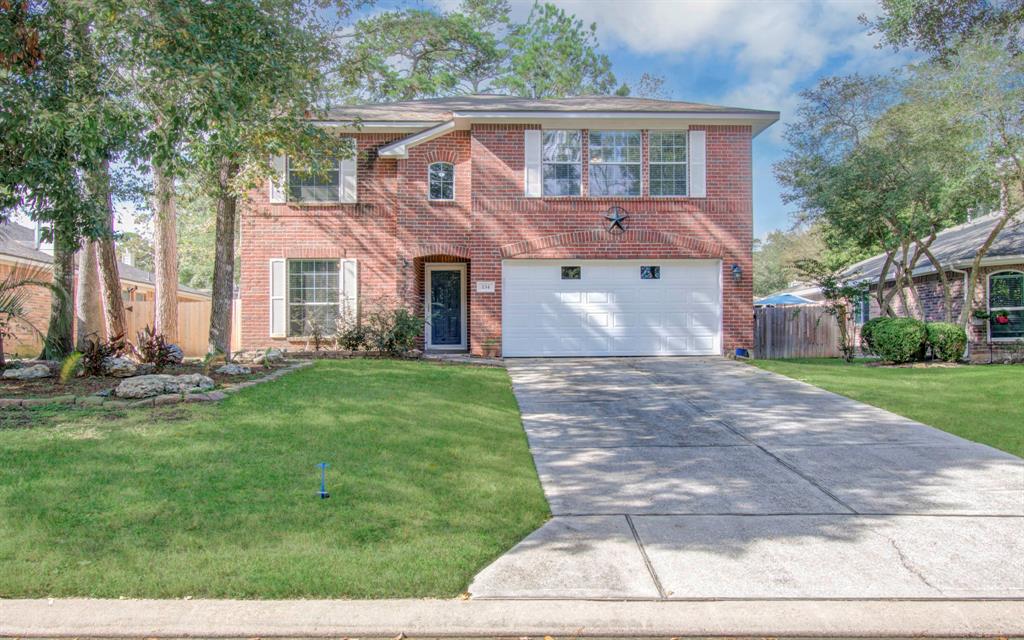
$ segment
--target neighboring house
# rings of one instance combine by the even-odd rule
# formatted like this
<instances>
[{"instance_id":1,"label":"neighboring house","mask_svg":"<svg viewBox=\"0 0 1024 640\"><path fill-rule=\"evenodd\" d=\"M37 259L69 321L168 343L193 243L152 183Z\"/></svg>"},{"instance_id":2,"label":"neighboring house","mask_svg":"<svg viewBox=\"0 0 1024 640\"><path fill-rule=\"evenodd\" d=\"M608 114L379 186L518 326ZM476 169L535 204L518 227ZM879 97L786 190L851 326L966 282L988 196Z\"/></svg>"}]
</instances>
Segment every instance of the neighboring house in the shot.
<instances>
[{"instance_id":1,"label":"neighboring house","mask_svg":"<svg viewBox=\"0 0 1024 640\"><path fill-rule=\"evenodd\" d=\"M713 354L752 345L752 255L751 139L779 118L775 112L636 98L600 97L542 100L481 95L339 108L321 123L357 141L357 159L340 161L327 175L302 174L281 157L272 159L279 177L266 188L252 192L241 221L242 348L301 345L313 326L330 333L339 314L351 317L380 304L403 304L426 317L425 349L526 356Z\"/></svg>"},{"instance_id":2,"label":"neighboring house","mask_svg":"<svg viewBox=\"0 0 1024 640\"><path fill-rule=\"evenodd\" d=\"M1024 215L1018 214L1002 231L981 261L980 276L971 309L984 311L1007 310L1010 319L1007 325L973 318L968 329L970 359L974 361L1002 360L1021 357L1024 342ZM956 323L966 301L966 280L977 252L997 222L997 212L945 230L938 234L930 248L937 262L944 267L951 286L953 314ZM943 291L937 270L926 258L922 258L913 272L914 288L908 291L909 310L904 309L899 295L894 296L892 304L898 314L938 321L944 319ZM846 277L870 283L872 294L854 304L854 318L858 325L881 312L874 294L885 260L885 255L878 255L853 265L845 271Z\"/></svg>"},{"instance_id":3,"label":"neighboring house","mask_svg":"<svg viewBox=\"0 0 1024 640\"><path fill-rule=\"evenodd\" d=\"M6 224L0 224L0 279L4 278L15 269L41 268L46 270L46 279L50 278L49 270L52 265L52 255L44 250L47 246L40 247L34 229L11 222ZM126 305L129 309L133 301L152 301L154 297L154 274L120 262L118 268L122 286L122 295ZM31 287L29 296L29 321L40 331L45 333L49 318L51 295L49 290L38 287ZM27 326L15 326L15 336L13 340L5 340L4 349L16 355L36 355L41 347L40 337ZM179 284L179 298L182 302L210 301L209 293Z\"/></svg>"}]
</instances>

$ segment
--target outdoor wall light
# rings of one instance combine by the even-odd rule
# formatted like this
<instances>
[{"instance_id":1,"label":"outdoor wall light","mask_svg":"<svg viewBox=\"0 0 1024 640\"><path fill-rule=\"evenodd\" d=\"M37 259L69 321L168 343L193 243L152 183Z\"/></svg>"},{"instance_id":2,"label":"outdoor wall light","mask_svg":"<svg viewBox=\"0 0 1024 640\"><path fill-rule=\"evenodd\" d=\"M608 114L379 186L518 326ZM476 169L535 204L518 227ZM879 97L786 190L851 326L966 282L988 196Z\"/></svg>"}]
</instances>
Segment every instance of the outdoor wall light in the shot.
<instances>
[{"instance_id":1,"label":"outdoor wall light","mask_svg":"<svg viewBox=\"0 0 1024 640\"><path fill-rule=\"evenodd\" d=\"M742 277L742 269L740 265L734 263L731 266L731 272L733 279L737 283L741 281Z\"/></svg>"}]
</instances>

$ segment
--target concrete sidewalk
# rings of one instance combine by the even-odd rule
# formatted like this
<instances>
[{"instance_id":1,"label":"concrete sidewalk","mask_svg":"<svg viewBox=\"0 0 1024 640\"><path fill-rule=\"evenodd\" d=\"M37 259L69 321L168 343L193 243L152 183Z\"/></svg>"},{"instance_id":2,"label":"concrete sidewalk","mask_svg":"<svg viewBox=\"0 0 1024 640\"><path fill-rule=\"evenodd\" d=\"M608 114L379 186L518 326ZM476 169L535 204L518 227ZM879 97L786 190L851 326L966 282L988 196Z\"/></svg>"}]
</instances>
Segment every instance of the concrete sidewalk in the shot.
<instances>
[{"instance_id":1,"label":"concrete sidewalk","mask_svg":"<svg viewBox=\"0 0 1024 640\"><path fill-rule=\"evenodd\" d=\"M1024 601L648 601L642 602L450 600L309 601L156 600L61 600L0 600L0 637L351 637L433 637L552 636L591 637L710 636L952 637L1024 635Z\"/></svg>"}]
</instances>

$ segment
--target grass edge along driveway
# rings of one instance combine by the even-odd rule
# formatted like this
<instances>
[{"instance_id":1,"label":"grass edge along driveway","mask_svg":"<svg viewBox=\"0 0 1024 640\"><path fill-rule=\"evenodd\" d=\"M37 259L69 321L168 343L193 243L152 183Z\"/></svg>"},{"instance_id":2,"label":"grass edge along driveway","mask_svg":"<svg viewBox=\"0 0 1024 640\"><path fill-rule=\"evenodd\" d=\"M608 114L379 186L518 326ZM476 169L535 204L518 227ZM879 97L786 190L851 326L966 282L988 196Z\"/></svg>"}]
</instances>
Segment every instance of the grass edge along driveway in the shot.
<instances>
[{"instance_id":1,"label":"grass edge along driveway","mask_svg":"<svg viewBox=\"0 0 1024 640\"><path fill-rule=\"evenodd\" d=\"M868 366L863 362L848 363L836 358L808 358L804 359L765 360L750 361L754 366L800 380L830 391L901 415L975 442L986 444L1020 457L1024 457L1024 365L983 365L921 368Z\"/></svg>"},{"instance_id":2,"label":"grass edge along driveway","mask_svg":"<svg viewBox=\"0 0 1024 640\"><path fill-rule=\"evenodd\" d=\"M119 412L51 407L0 420L0 597L112 597L315 598L451 597L460 593L478 571L549 518L506 370L411 361L359 360L327 361L244 391L216 405L188 405ZM320 461L328 461L328 500L317 499Z\"/></svg>"}]
</instances>

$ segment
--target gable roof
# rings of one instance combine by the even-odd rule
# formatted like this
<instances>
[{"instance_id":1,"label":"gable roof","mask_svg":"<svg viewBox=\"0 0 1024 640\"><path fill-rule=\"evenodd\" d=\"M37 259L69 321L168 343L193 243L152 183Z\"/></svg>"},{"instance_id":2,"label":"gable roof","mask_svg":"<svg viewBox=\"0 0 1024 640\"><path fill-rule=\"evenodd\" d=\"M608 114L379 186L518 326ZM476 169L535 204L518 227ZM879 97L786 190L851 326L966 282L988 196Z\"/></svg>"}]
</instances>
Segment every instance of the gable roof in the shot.
<instances>
[{"instance_id":1,"label":"gable roof","mask_svg":"<svg viewBox=\"0 0 1024 640\"><path fill-rule=\"evenodd\" d=\"M937 261L943 266L960 268L970 265L979 249L997 222L1000 214L996 212L939 232L930 248ZM982 264L991 264L1017 259L1024 262L1024 212L1018 212L1007 224L993 243L983 259ZM885 262L885 254L880 254L850 266L842 274L848 278L878 279ZM935 272L935 268L926 257L921 257L913 273L914 277Z\"/></svg>"},{"instance_id":2,"label":"gable roof","mask_svg":"<svg viewBox=\"0 0 1024 640\"><path fill-rule=\"evenodd\" d=\"M53 260L52 255L34 248L35 234L31 228L12 222L0 224L0 256L5 256L20 260L26 260L49 265ZM124 281L151 285L155 286L155 277L152 273L118 261L118 269L119 277ZM209 296L209 292L179 284L180 291L199 296Z\"/></svg>"}]
</instances>

